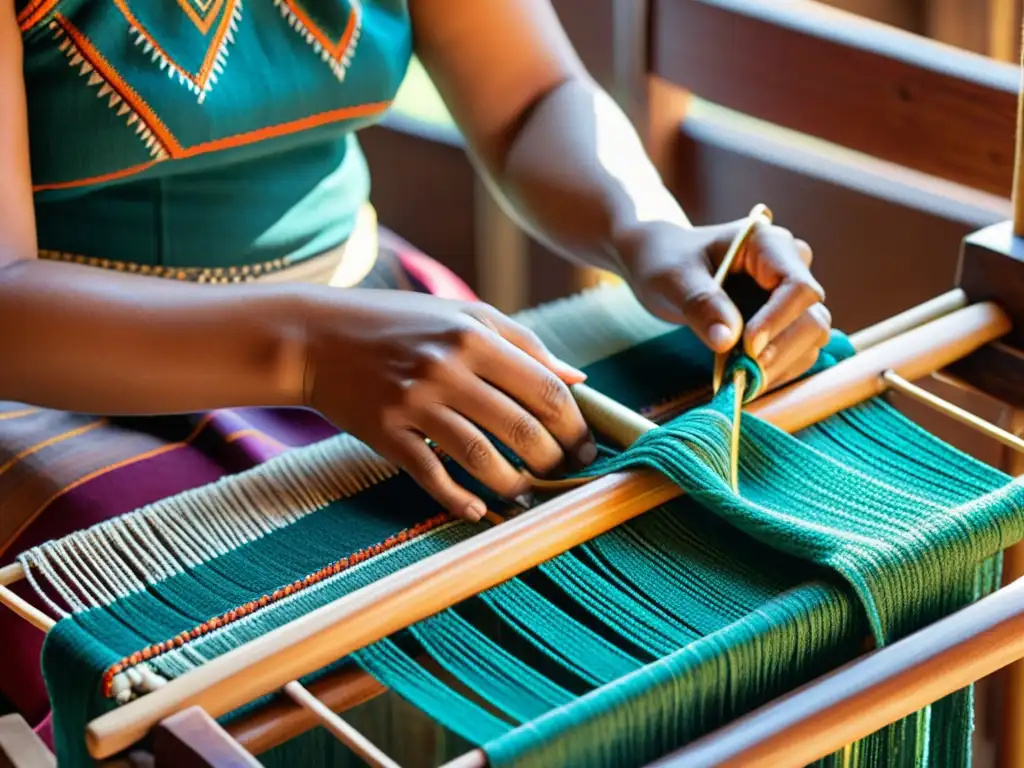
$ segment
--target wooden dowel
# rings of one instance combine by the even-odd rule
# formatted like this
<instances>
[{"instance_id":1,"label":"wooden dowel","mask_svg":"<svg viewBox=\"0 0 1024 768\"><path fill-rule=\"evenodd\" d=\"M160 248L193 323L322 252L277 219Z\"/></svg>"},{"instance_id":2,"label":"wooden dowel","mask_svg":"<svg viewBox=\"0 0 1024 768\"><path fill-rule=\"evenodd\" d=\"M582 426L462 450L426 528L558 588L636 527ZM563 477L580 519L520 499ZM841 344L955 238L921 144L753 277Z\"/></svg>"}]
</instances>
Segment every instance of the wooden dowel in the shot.
<instances>
[{"instance_id":1,"label":"wooden dowel","mask_svg":"<svg viewBox=\"0 0 1024 768\"><path fill-rule=\"evenodd\" d=\"M963 290L958 288L936 297L905 311L850 335L849 340L856 351L860 352L967 306L968 300ZM676 412L681 408L703 400L699 391L693 392L659 405L653 412L660 414L667 412Z\"/></svg>"},{"instance_id":2,"label":"wooden dowel","mask_svg":"<svg viewBox=\"0 0 1024 768\"><path fill-rule=\"evenodd\" d=\"M398 764L392 760L357 730L330 709L297 681L291 681L283 687L284 692L296 703L308 710L319 720L320 724L368 765L378 768L401 768Z\"/></svg>"},{"instance_id":3,"label":"wooden dowel","mask_svg":"<svg viewBox=\"0 0 1024 768\"><path fill-rule=\"evenodd\" d=\"M648 768L795 768L812 763L1024 657L1024 578L892 645L873 652L777 700L678 751L651 764Z\"/></svg>"},{"instance_id":4,"label":"wooden dowel","mask_svg":"<svg viewBox=\"0 0 1024 768\"><path fill-rule=\"evenodd\" d=\"M152 742L152 764L156 768L187 766L191 768L263 768L256 759L227 734L221 725L199 707L191 707L161 721L155 729Z\"/></svg>"},{"instance_id":5,"label":"wooden dowel","mask_svg":"<svg viewBox=\"0 0 1024 768\"><path fill-rule=\"evenodd\" d=\"M216 718L344 656L513 577L679 495L681 490L653 472L625 472L606 476L406 568L316 610L204 664L130 704L96 718L86 729L86 739L92 756L102 760L143 738L155 724L171 713L198 703ZM753 403L748 410L788 431L795 431L878 394L883 387L881 374L890 368L910 379L926 376L1007 333L1012 325L1004 312L990 303L965 308L872 348L821 373Z\"/></svg>"},{"instance_id":6,"label":"wooden dowel","mask_svg":"<svg viewBox=\"0 0 1024 768\"><path fill-rule=\"evenodd\" d=\"M315 727L319 721L313 714L286 697L281 696L258 708L253 712L232 721L225 726L230 735L251 753L259 755ZM369 701L386 692L386 688L368 674L357 668L344 668L332 672L310 684L307 690L333 712L343 712Z\"/></svg>"},{"instance_id":7,"label":"wooden dowel","mask_svg":"<svg viewBox=\"0 0 1024 768\"><path fill-rule=\"evenodd\" d=\"M56 624L55 620L30 604L12 591L6 586L0 585L0 604L4 604L15 613L43 632L47 632Z\"/></svg>"},{"instance_id":8,"label":"wooden dowel","mask_svg":"<svg viewBox=\"0 0 1024 768\"><path fill-rule=\"evenodd\" d=\"M795 432L825 417L814 407L803 409L797 399L805 399L811 403L834 403L836 412L881 394L885 387L882 377L883 372L890 369L910 380L920 379L964 357L1009 332L1011 323L1007 315L995 304L983 303L966 307L872 347L816 375L768 395L753 404L746 410L788 432ZM873 375L859 375L866 370L874 371ZM885 364L890 359L896 364Z\"/></svg>"},{"instance_id":9,"label":"wooden dowel","mask_svg":"<svg viewBox=\"0 0 1024 768\"><path fill-rule=\"evenodd\" d=\"M24 572L20 563L16 562L0 568L0 586L7 586L24 578Z\"/></svg>"},{"instance_id":10,"label":"wooden dowel","mask_svg":"<svg viewBox=\"0 0 1024 768\"><path fill-rule=\"evenodd\" d=\"M598 391L591 388L584 384L578 384L571 388L581 412L588 425L620 446L627 447L643 434L657 427L656 423Z\"/></svg>"},{"instance_id":11,"label":"wooden dowel","mask_svg":"<svg viewBox=\"0 0 1024 768\"><path fill-rule=\"evenodd\" d=\"M957 288L950 291L850 335L850 341L854 348L859 351L869 348L889 339L909 331L923 324L942 317L967 306L968 298L962 289Z\"/></svg>"},{"instance_id":12,"label":"wooden dowel","mask_svg":"<svg viewBox=\"0 0 1024 768\"><path fill-rule=\"evenodd\" d=\"M479 749L475 749L456 758L443 765L442 768L487 768L488 764L486 753Z\"/></svg>"},{"instance_id":13,"label":"wooden dowel","mask_svg":"<svg viewBox=\"0 0 1024 768\"><path fill-rule=\"evenodd\" d=\"M1017 436L987 421L964 409L959 407L912 383L892 371L886 371L883 375L883 380L889 388L915 400L1015 450L1024 453L1024 439Z\"/></svg>"}]
</instances>

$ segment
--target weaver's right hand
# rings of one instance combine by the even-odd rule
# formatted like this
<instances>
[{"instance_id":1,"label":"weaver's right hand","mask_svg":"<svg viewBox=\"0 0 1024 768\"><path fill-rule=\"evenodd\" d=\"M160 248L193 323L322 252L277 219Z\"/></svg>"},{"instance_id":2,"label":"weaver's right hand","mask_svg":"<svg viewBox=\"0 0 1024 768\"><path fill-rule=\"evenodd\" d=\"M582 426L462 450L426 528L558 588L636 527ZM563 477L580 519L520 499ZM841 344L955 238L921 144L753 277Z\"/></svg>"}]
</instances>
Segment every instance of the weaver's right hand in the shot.
<instances>
[{"instance_id":1,"label":"weaver's right hand","mask_svg":"<svg viewBox=\"0 0 1024 768\"><path fill-rule=\"evenodd\" d=\"M590 463L597 455L593 439L567 385L582 381L585 375L554 358L533 333L487 305L446 300L422 294L357 289L345 291L343 299L325 295L315 300L308 317L306 402L341 428L362 440L405 471L455 516L476 522L485 514L484 502L454 481L423 438L427 437L490 489L509 499L529 490L522 475L494 448L483 432L490 432L523 459L534 474L542 476L563 465L577 466Z\"/></svg>"}]
</instances>

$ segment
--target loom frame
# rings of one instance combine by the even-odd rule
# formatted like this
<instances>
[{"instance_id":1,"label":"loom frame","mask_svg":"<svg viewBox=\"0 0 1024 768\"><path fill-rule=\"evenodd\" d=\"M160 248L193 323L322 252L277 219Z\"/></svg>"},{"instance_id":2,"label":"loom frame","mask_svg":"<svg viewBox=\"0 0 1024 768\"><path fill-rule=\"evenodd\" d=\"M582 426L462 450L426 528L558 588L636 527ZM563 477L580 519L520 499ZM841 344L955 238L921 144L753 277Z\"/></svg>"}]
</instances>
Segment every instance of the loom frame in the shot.
<instances>
[{"instance_id":1,"label":"loom frame","mask_svg":"<svg viewBox=\"0 0 1024 768\"><path fill-rule=\"evenodd\" d=\"M91 722L85 736L94 758L109 758L139 741L163 719L191 706L199 706L216 718L359 649L545 561L681 494L677 487L648 471L613 474L568 492L526 514L383 579L269 633L174 680L163 687ZM747 410L791 432L884 391L883 372L893 369L910 380L922 377L1006 334L1011 326L1005 314L993 304L965 307L883 342L826 371L751 404Z\"/></svg>"},{"instance_id":2,"label":"loom frame","mask_svg":"<svg viewBox=\"0 0 1024 768\"><path fill-rule=\"evenodd\" d=\"M865 701L876 704L883 693L889 705L885 717L898 710L903 713L892 716L895 719L964 684L1024 656L1024 648L1020 647L1024 617L1024 595L1020 594L1020 581L892 646L873 653L739 720L655 764L674 765L685 759L685 765L778 765L779 749L785 749L787 759L793 759L792 740L795 737L804 744L807 755L817 749L822 755L851 740L837 741L841 734L860 733L857 728L875 728L870 726L870 718L878 719L877 709L865 707ZM798 12L782 7L775 11L766 11L754 1L738 0L730 4L721 0L692 0L687 11L700 23L689 25L695 45L679 46L676 25L661 25L662 35L669 35L668 28L673 30L671 47L664 41L659 49L660 58L656 58L655 68L665 73L688 67L692 79L694 71L713 72L715 67L693 67L671 57L671 50L684 50L698 59L709 54L695 43L717 39L706 31L737 13L755 25L770 19L780 28L775 32L777 46L789 46L791 40L806 43L806 26ZM199 754L193 749L193 755L213 765L220 764L215 750L222 748L223 729L219 735L216 724L202 707L190 706L151 723L157 742L197 747L189 739L199 733L206 734L198 741L212 745L213 753ZM841 687L835 682L857 674L874 685L845 699L840 696L835 706L800 709L800 703ZM957 372L967 371L966 380L973 380L969 372L980 367L977 361L999 349L1000 345L981 341L978 348L972 340L966 348L956 348L957 356L939 367ZM870 381L846 382L852 397L855 390L857 393L872 391L865 398L885 390L885 371L894 369L907 378L916 378L917 367L896 365L879 371ZM982 338L1002 338L1011 329L1007 315L991 305L981 305L986 316ZM958 651L966 664L958 668L958 676L945 677L937 684L927 674L934 659L949 659L948 653ZM944 308L937 314L925 318L929 323L953 313L957 323L963 315L954 314L963 311L968 299L962 291L952 293L935 301ZM905 57L898 51L884 46L900 39L898 37L884 38L882 47L897 67L908 65L926 71L943 69L937 62ZM350 692L366 681L343 679L336 687L324 686L323 697L336 696L332 709L342 709L346 705L341 701ZM930 163L936 158L945 156L941 136L917 147L920 152L918 163ZM978 167L976 178L981 186L995 190L1000 187L1001 177L998 172ZM851 140L844 128L853 124L840 118L829 124L834 138L842 142ZM684 4L681 0L663 0L658 4L663 12L681 14ZM470 753L454 764L465 766L482 764L479 753ZM990 126L984 144L995 147L1001 143L999 132ZM1022 221L1019 177L1015 189L1015 221ZM765 103L741 88L735 92L740 103L745 99L753 104ZM101 719L93 724L100 726L97 740L111 734L103 729L118 722ZM8 584L18 576L9 569L0 570L0 585ZM290 709L307 715L306 722L324 722L322 718L317 720L303 704L297 704L300 709ZM636 487L645 488L651 498L667 489L642 484L639 480ZM958 72L940 71L934 76L944 82L958 78ZM839 51L851 47L850 40L825 40ZM902 697L900 705L893 705L888 692L913 692ZM872 152L883 156L893 148L883 145L866 147ZM815 387L808 382L806 391L818 397L823 385L815 379ZM728 89L730 84L711 81L708 90ZM901 338L870 329L887 338L877 340L879 344ZM875 668L882 675L872 678L865 677L865 669ZM43 624L49 619L28 613L25 617ZM916 322L901 329L901 334L922 325ZM959 622L967 625L959 634L951 630ZM133 703L113 714L126 716ZM576 491L567 504L587 495ZM995 86L1004 95L1007 90L1002 80ZM770 397L760 401L771 412ZM964 653L964 648L981 649L981 653ZM1003 303L1011 311L1020 307L1015 303ZM921 338L921 335L902 340L908 344ZM835 105L840 113L849 106L839 103ZM754 743L752 735L761 734L764 738ZM1018 235L1022 234L1021 227L1015 226ZM234 758L244 760L236 751ZM368 698L373 691L363 691ZM940 687L943 692L932 696ZM954 354L947 349L942 354ZM944 684L954 686L946 690ZM580 516L577 510L573 520ZM613 485L612 490L622 491ZM548 513L550 510L534 510ZM203 692L209 698L209 690Z\"/></svg>"},{"instance_id":3,"label":"loom frame","mask_svg":"<svg viewBox=\"0 0 1024 768\"><path fill-rule=\"evenodd\" d=\"M463 543L461 567L423 561L245 645L90 724L88 735L95 758L104 759L125 752L151 731L166 743L182 713L199 710L215 718L265 693L283 690L305 710L305 726L319 724L344 730L344 720L329 713L378 694L363 674L350 675L331 689L334 707L316 707L317 696L295 697L296 679L352 651L537 564L679 494L679 489L648 473L620 473L567 493L521 517ZM921 378L1005 335L1010 329L1009 317L994 304L968 305L965 293L955 290L851 338L860 354L829 370L758 400L746 409L792 432L885 390L887 372L896 371L909 378ZM588 419L624 424L636 434L655 426L632 412L609 413L607 399L595 401L584 396L581 402ZM352 616L367 611L395 616L386 606L389 597L408 607L411 602L423 616L400 611L390 627L378 618L369 631L353 640ZM520 553L523 543L508 532L518 525L532 541L542 540L525 559L517 555L509 565L507 553ZM869 733L885 724L855 708L854 727ZM463 767L487 765L482 752L472 751L450 765ZM387 756L371 746L364 758L370 765L391 766ZM503 570L496 573L494 541L504 542ZM0 584L7 584L19 575L10 568L0 570ZM428 594L446 595L431 608L422 608ZM215 730L203 737L215 743L228 735ZM551 531L562 532L559 543L541 539ZM824 755L841 746L818 740L809 743L826 744ZM884 670L893 651L880 650ZM808 686L813 691L831 677ZM254 677L261 677L256 689L250 684ZM1014 595L999 593L1002 603ZM1002 666L1005 653L992 663ZM920 633L929 642L929 629ZM441 559L450 559L452 548ZM352 689L364 691L351 697Z\"/></svg>"}]
</instances>

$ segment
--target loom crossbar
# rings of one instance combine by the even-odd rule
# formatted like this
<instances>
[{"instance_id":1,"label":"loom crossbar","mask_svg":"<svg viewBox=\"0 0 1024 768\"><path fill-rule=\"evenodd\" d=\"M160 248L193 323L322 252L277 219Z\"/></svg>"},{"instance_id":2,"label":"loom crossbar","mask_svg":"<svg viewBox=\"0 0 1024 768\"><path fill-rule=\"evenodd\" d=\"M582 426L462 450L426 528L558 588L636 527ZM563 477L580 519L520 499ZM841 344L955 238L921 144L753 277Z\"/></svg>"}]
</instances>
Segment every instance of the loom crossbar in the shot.
<instances>
[{"instance_id":1,"label":"loom crossbar","mask_svg":"<svg viewBox=\"0 0 1024 768\"><path fill-rule=\"evenodd\" d=\"M87 727L86 740L91 754L98 759L109 757L143 738L163 718L196 704L216 718L398 631L519 574L680 495L680 489L652 472L624 472L600 478L518 517L340 599L203 665L123 708L98 717ZM995 304L983 303L961 309L880 344L821 373L752 404L747 410L787 431L793 432L879 394L886 388L881 374L890 369L911 381L933 373L1007 333L1011 326L1007 315Z\"/></svg>"}]
</instances>

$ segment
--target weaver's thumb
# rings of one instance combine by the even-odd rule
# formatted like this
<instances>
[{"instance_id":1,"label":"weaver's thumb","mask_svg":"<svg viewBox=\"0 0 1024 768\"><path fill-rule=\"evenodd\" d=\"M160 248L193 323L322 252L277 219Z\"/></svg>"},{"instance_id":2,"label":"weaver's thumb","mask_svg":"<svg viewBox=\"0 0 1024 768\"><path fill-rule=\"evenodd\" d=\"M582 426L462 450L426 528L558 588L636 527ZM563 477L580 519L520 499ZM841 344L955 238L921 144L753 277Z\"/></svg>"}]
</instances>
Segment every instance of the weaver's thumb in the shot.
<instances>
[{"instance_id":1,"label":"weaver's thumb","mask_svg":"<svg viewBox=\"0 0 1024 768\"><path fill-rule=\"evenodd\" d=\"M692 269L681 273L676 285L675 303L690 327L702 342L717 354L727 352L738 342L742 331L742 316L722 288L715 283L711 275L703 269Z\"/></svg>"}]
</instances>

